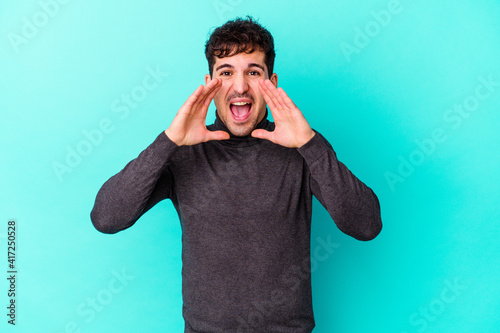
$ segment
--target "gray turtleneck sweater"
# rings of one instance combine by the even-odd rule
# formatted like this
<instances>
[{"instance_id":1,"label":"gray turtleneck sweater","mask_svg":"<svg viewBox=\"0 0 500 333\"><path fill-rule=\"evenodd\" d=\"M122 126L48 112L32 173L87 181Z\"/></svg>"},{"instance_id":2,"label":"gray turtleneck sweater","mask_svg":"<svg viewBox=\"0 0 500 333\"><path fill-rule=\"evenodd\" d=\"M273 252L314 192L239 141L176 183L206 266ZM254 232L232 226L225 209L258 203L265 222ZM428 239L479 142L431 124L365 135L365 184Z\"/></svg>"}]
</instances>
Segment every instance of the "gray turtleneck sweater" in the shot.
<instances>
[{"instance_id":1,"label":"gray turtleneck sweater","mask_svg":"<svg viewBox=\"0 0 500 333\"><path fill-rule=\"evenodd\" d=\"M332 147L322 135L315 131L316 135L301 148L287 148L262 139L231 136L229 140L207 142L189 146L178 146L162 132L138 157L127 164L124 169L109 179L98 192L91 218L96 229L104 233L115 233L130 227L148 210L161 200L170 199L178 213L182 230L182 270L183 312L186 333L203 332L225 333L248 332L268 333L272 332L309 333L315 327L312 308L310 262L310 239L312 204L313 194L327 210L341 231L359 240L372 240L382 228L379 202L373 191L359 180L338 160ZM267 114L256 127L274 131L275 123L267 121ZM208 129L229 131L217 115L216 120Z\"/></svg>"}]
</instances>

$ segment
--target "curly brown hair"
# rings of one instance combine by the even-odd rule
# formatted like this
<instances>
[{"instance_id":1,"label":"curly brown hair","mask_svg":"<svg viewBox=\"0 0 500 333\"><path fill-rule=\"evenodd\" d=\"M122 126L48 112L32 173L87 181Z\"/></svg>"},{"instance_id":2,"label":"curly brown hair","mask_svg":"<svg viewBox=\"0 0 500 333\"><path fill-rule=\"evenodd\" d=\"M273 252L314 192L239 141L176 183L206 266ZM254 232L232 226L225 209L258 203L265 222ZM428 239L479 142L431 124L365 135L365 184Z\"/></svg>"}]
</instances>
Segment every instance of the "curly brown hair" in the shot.
<instances>
[{"instance_id":1,"label":"curly brown hair","mask_svg":"<svg viewBox=\"0 0 500 333\"><path fill-rule=\"evenodd\" d=\"M215 63L215 57L221 58L233 56L242 52L251 53L257 50L263 51L265 55L264 61L267 67L269 76L273 73L273 69L275 57L274 42L273 38L270 32L254 20L251 16L247 15L246 19L238 18L227 22L213 31L205 46L205 55L208 61L210 76L212 77L213 71L213 67Z\"/></svg>"}]
</instances>

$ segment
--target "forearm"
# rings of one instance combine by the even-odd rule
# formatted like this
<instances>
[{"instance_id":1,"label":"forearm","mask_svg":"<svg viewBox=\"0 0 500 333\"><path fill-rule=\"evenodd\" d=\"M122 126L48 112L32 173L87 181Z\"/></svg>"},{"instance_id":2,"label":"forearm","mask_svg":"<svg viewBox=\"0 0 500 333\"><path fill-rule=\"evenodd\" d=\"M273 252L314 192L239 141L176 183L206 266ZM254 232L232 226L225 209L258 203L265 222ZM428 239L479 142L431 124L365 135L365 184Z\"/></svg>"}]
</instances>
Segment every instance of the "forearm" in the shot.
<instances>
[{"instance_id":1,"label":"forearm","mask_svg":"<svg viewBox=\"0 0 500 333\"><path fill-rule=\"evenodd\" d=\"M141 215L148 209L159 201L169 196L171 182L168 178L166 167L170 158L178 148L165 134L161 133L152 144L140 153L138 157L127 164L125 168L105 182L97 194L91 217L92 222L96 229L104 233L114 233L127 228L134 224Z\"/></svg>"},{"instance_id":2,"label":"forearm","mask_svg":"<svg viewBox=\"0 0 500 333\"><path fill-rule=\"evenodd\" d=\"M298 149L305 160L311 172L311 186L313 193L327 210L341 231L359 240L370 240L374 238L380 233L382 226L379 201L374 192L362 182L342 163L338 160L334 150L318 132L308 143Z\"/></svg>"}]
</instances>

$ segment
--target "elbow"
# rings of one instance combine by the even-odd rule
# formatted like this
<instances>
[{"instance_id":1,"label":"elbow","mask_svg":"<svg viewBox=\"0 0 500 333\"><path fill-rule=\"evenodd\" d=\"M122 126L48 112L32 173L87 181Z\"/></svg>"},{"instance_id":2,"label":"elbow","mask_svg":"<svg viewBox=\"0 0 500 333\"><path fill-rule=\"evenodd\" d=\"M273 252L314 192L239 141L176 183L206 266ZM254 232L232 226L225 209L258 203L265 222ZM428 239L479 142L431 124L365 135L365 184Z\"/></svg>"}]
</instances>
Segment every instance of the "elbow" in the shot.
<instances>
[{"instance_id":1,"label":"elbow","mask_svg":"<svg viewBox=\"0 0 500 333\"><path fill-rule=\"evenodd\" d=\"M368 241L372 240L378 236L382 229L382 221L379 206L374 209L361 209L357 207L344 211L343 218L339 218L337 224L340 230L346 234L360 241Z\"/></svg>"},{"instance_id":2,"label":"elbow","mask_svg":"<svg viewBox=\"0 0 500 333\"><path fill-rule=\"evenodd\" d=\"M90 215L91 221L95 229L102 233L107 234L112 234L116 233L121 230L117 228L115 223L108 217L104 214L97 213L95 209L93 209Z\"/></svg>"},{"instance_id":3,"label":"elbow","mask_svg":"<svg viewBox=\"0 0 500 333\"><path fill-rule=\"evenodd\" d=\"M371 220L371 223L367 223L367 219L356 219L354 220L348 220L351 222L342 221L345 223L337 223L337 225L342 232L358 240L363 241L368 241L372 240L377 237L380 233L382 229L382 224L380 219L376 219L375 221Z\"/></svg>"},{"instance_id":4,"label":"elbow","mask_svg":"<svg viewBox=\"0 0 500 333\"><path fill-rule=\"evenodd\" d=\"M382 224L380 220L379 220L361 233L356 236L355 238L361 241L368 241L372 240L377 237L380 233L382 229Z\"/></svg>"},{"instance_id":5,"label":"elbow","mask_svg":"<svg viewBox=\"0 0 500 333\"><path fill-rule=\"evenodd\" d=\"M372 240L377 237L380 233L382 229L382 224L380 207L380 203L377 197L374 192L370 189L372 193L375 200L375 204L373 204L374 209L372 210L371 214L367 215L363 220L369 222L367 226L365 227L363 232L360 233L359 238L357 236L356 238L362 241L368 241Z\"/></svg>"}]
</instances>

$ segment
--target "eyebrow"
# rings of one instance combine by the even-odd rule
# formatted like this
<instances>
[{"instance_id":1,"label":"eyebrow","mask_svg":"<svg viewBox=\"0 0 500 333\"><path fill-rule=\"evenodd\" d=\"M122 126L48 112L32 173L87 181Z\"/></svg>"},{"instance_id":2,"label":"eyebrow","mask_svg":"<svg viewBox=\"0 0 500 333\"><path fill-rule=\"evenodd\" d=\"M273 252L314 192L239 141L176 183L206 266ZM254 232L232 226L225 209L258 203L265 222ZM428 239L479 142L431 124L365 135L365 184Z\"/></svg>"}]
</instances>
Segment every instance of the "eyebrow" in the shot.
<instances>
[{"instance_id":1,"label":"eyebrow","mask_svg":"<svg viewBox=\"0 0 500 333\"><path fill-rule=\"evenodd\" d=\"M248 66L248 68L253 67L257 67L261 69L261 70L265 72L265 68L261 65L256 63L250 63ZM216 71L218 71L223 68L235 68L231 65L226 63L226 64L219 65L216 69Z\"/></svg>"}]
</instances>

